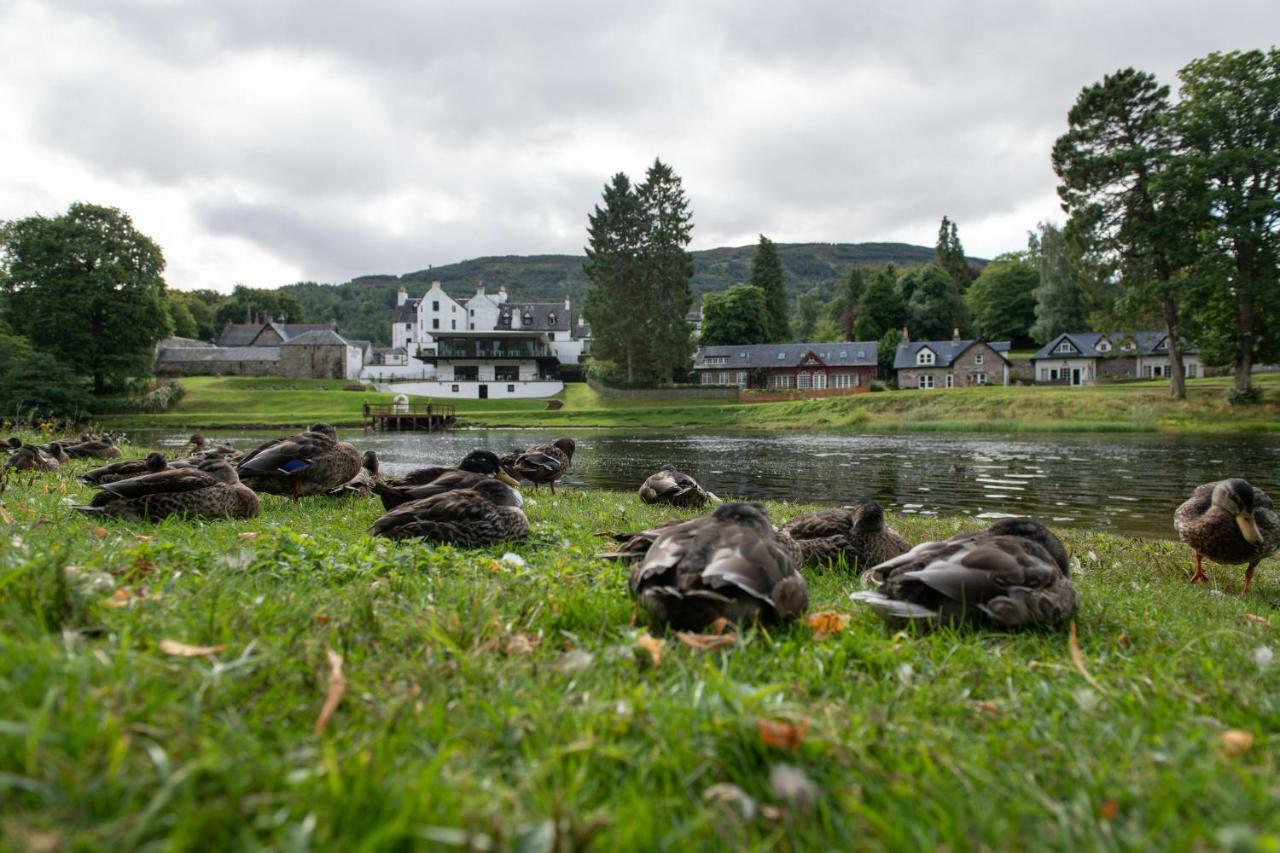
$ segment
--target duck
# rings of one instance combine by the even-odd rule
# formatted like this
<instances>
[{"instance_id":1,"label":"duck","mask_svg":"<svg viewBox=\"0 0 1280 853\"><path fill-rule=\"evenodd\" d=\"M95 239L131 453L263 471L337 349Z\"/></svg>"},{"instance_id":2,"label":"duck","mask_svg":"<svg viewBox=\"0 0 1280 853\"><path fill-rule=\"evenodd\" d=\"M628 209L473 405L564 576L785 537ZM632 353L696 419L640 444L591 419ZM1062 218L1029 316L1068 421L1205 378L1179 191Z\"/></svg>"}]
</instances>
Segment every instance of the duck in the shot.
<instances>
[{"instance_id":1,"label":"duck","mask_svg":"<svg viewBox=\"0 0 1280 853\"><path fill-rule=\"evenodd\" d=\"M808 565L831 563L843 558L847 566L871 567L907 552L911 546L903 537L887 525L883 508L875 501L867 501L860 504L820 510L800 515L785 524L779 529L797 541L804 554L803 564Z\"/></svg>"},{"instance_id":2,"label":"duck","mask_svg":"<svg viewBox=\"0 0 1280 853\"><path fill-rule=\"evenodd\" d=\"M432 466L416 469L400 477L387 478L383 481L392 488L426 485L434 481L447 472L459 470L496 478L509 485L515 487L520 484L506 471L499 456L492 451L480 449L471 451L455 466Z\"/></svg>"},{"instance_id":3,"label":"duck","mask_svg":"<svg viewBox=\"0 0 1280 853\"><path fill-rule=\"evenodd\" d=\"M106 484L87 505L77 505L72 508L87 514L109 516L130 520L158 521L171 516L183 516L216 519L226 518L247 519L257 515L259 507L258 495L240 481L234 468L224 460L208 460L193 468L168 469Z\"/></svg>"},{"instance_id":4,"label":"duck","mask_svg":"<svg viewBox=\"0 0 1280 853\"><path fill-rule=\"evenodd\" d=\"M509 467L515 477L526 479L534 484L535 490L539 484L546 483L550 484L551 492L555 495L555 482L569 471L577 443L572 438L562 437L548 443L536 445L525 450L515 452L506 458Z\"/></svg>"},{"instance_id":5,"label":"duck","mask_svg":"<svg viewBox=\"0 0 1280 853\"><path fill-rule=\"evenodd\" d=\"M649 476L638 490L638 495L643 503L650 504L664 503L680 507L702 508L709 500L720 500L708 492L692 477L680 471L672 464L665 464L655 473Z\"/></svg>"},{"instance_id":6,"label":"duck","mask_svg":"<svg viewBox=\"0 0 1280 853\"><path fill-rule=\"evenodd\" d=\"M1239 477L1199 485L1188 499L1174 513L1174 525L1180 539L1195 551L1195 572L1191 579L1192 584L1206 581L1202 564L1203 557L1224 565L1246 565L1243 594L1248 595L1255 570L1260 562L1280 550L1280 519L1268 494Z\"/></svg>"},{"instance_id":7,"label":"duck","mask_svg":"<svg viewBox=\"0 0 1280 853\"><path fill-rule=\"evenodd\" d=\"M342 497L354 495L365 498L370 497L376 491L380 477L380 461L375 451L369 449L363 453L362 458L361 468L353 478L327 494L334 497Z\"/></svg>"},{"instance_id":8,"label":"duck","mask_svg":"<svg viewBox=\"0 0 1280 853\"><path fill-rule=\"evenodd\" d=\"M82 435L79 442L68 445L63 448L68 456L73 459L88 458L97 458L101 459L118 458L122 456L121 452L115 444L113 437L109 434L98 438Z\"/></svg>"},{"instance_id":9,"label":"duck","mask_svg":"<svg viewBox=\"0 0 1280 853\"><path fill-rule=\"evenodd\" d=\"M162 454L154 452L142 459L134 459L106 465L87 472L78 478L81 482L95 486L102 486L114 482L165 470L169 464Z\"/></svg>"},{"instance_id":10,"label":"duck","mask_svg":"<svg viewBox=\"0 0 1280 853\"><path fill-rule=\"evenodd\" d=\"M807 589L792 552L779 542L765 508L756 502L723 503L710 514L668 526L657 536L641 560L633 565L629 577L629 590L655 626L698 632L721 617L733 622L779 623L798 618L808 607Z\"/></svg>"},{"instance_id":11,"label":"duck","mask_svg":"<svg viewBox=\"0 0 1280 853\"><path fill-rule=\"evenodd\" d=\"M414 538L466 548L482 547L525 538L529 531L528 521L522 509L523 500L517 490L493 478L484 478L469 488L452 490L401 504L377 519L370 528L373 535L396 540Z\"/></svg>"},{"instance_id":12,"label":"duck","mask_svg":"<svg viewBox=\"0 0 1280 853\"><path fill-rule=\"evenodd\" d=\"M11 453L6 462L6 467L24 471L39 472L45 472L57 470L60 466L58 460L49 456L38 446L24 444Z\"/></svg>"},{"instance_id":13,"label":"duck","mask_svg":"<svg viewBox=\"0 0 1280 853\"><path fill-rule=\"evenodd\" d=\"M66 452L62 443L55 441L47 444L42 449L48 457L55 460L60 464L68 464L71 460Z\"/></svg>"},{"instance_id":14,"label":"duck","mask_svg":"<svg viewBox=\"0 0 1280 853\"><path fill-rule=\"evenodd\" d=\"M1078 609L1078 595L1070 579L1069 556L1059 539L1045 526L1029 518L1003 518L984 531L954 536L947 540L922 543L899 556L874 566L862 578L876 588L852 593L851 599L869 605L876 614L893 626L917 624L927 627L976 623L1001 628L1020 628L1036 625L1054 628L1067 622Z\"/></svg>"},{"instance_id":15,"label":"duck","mask_svg":"<svg viewBox=\"0 0 1280 853\"><path fill-rule=\"evenodd\" d=\"M255 491L286 496L296 499L309 495L323 494L339 487L356 476L362 465L362 456L355 447L338 439L335 427L326 423L315 423L305 432L267 442L244 456L237 464L237 471L242 481Z\"/></svg>"}]
</instances>

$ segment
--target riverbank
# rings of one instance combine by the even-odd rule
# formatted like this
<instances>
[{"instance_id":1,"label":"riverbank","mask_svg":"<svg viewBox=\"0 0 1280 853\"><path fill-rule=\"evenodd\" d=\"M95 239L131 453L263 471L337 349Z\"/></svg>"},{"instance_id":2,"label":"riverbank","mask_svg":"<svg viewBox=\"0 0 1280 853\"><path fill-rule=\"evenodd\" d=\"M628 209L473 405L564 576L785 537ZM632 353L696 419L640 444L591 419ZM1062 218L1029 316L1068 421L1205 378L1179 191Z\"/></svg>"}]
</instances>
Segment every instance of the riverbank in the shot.
<instances>
[{"instance_id":1,"label":"riverbank","mask_svg":"<svg viewBox=\"0 0 1280 853\"><path fill-rule=\"evenodd\" d=\"M746 629L727 648L700 652L666 636L657 667L638 645L623 567L596 560L597 530L640 527L675 514L639 504L631 493L568 490L527 496L533 537L512 547L462 551L372 540L362 532L380 512L373 502L265 499L260 517L240 523L98 524L66 506L90 493L65 473L8 482L0 568L0 679L7 700L0 731L0 832L18 848L361 846L519 846L556 833L595 838L601 850L681 847L914 848L1275 846L1275 777L1280 770L1280 668L1254 650L1278 644L1269 602L1280 594L1277 563L1263 563L1252 598L1241 598L1241 571L1213 566L1209 589L1189 586L1190 553L1176 545L1066 530L1061 535L1080 567L1079 660L1074 661L1066 632L893 634L848 600L854 573L832 568L807 572L812 608L849 614L848 626L825 640L801 623L770 632ZM891 522L914 542L980 526L971 519L896 517ZM814 783L811 806L786 798L769 779L787 765ZM714 796L732 784L759 804L748 814ZM762 721L781 723L790 749L762 738ZM806 507L770 501L770 514L782 521ZM326 696L341 695L327 724L316 733ZM218 649L197 655L165 641ZM330 651L342 657L341 678L334 678Z\"/></svg>"},{"instance_id":2,"label":"riverbank","mask_svg":"<svg viewBox=\"0 0 1280 853\"><path fill-rule=\"evenodd\" d=\"M1262 374L1256 380L1266 399L1259 406L1231 407L1225 401L1228 378L1191 380L1186 401L1170 401L1165 382L1073 388L1032 386L966 388L872 393L839 398L754 404L723 405L717 401L693 399L637 400L604 397L585 384L570 384L557 398L562 408L549 409L546 400L455 400L461 425L500 427L653 427L794 430L1026 432L1177 432L1200 433L1280 430L1280 374ZM362 402L389 402L393 395L342 390L346 382L234 377L195 377L181 380L187 393L170 411L158 415L109 417L103 424L117 429L146 426L201 429L267 426L304 426L319 420L342 426L359 426Z\"/></svg>"}]
</instances>

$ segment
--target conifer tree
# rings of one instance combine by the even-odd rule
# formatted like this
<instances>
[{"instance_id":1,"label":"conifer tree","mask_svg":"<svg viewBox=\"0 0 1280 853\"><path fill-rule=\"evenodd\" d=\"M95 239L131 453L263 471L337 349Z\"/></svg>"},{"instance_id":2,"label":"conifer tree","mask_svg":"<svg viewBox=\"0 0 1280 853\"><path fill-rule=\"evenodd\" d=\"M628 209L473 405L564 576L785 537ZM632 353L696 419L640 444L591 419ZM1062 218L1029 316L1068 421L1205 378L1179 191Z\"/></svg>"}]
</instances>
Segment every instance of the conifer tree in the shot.
<instances>
[{"instance_id":1,"label":"conifer tree","mask_svg":"<svg viewBox=\"0 0 1280 853\"><path fill-rule=\"evenodd\" d=\"M692 289L693 259L687 248L691 240L692 218L680 179L669 166L655 158L636 194L646 228L640 255L646 300L633 308L641 311L641 324L646 330L650 365L648 378L663 382L672 382L675 374L689 368L695 343L686 317L693 303Z\"/></svg>"},{"instance_id":2,"label":"conifer tree","mask_svg":"<svg viewBox=\"0 0 1280 853\"><path fill-rule=\"evenodd\" d=\"M760 288L764 292L769 312L771 326L770 333L770 340L780 342L790 340L790 329L784 280L784 270L775 244L764 235L760 235L759 242L751 263L750 284Z\"/></svg>"},{"instance_id":3,"label":"conifer tree","mask_svg":"<svg viewBox=\"0 0 1280 853\"><path fill-rule=\"evenodd\" d=\"M936 247L936 262L953 280L962 294L967 289L972 280L962 245L958 236L958 229L955 222L944 216L941 222Z\"/></svg>"}]
</instances>

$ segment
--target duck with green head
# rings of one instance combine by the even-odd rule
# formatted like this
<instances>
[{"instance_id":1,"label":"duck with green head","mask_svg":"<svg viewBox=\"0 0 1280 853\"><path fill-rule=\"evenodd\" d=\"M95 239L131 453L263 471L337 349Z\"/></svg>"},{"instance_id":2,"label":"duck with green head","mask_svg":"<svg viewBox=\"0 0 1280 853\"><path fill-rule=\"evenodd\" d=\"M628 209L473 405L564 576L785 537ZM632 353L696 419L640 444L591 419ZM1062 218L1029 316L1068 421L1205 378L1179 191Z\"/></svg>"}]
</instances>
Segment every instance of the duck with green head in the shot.
<instances>
[{"instance_id":1,"label":"duck with green head","mask_svg":"<svg viewBox=\"0 0 1280 853\"><path fill-rule=\"evenodd\" d=\"M1196 568L1190 582L1197 583L1207 580L1201 563L1204 557L1223 565L1246 565L1244 594L1248 594L1256 567L1262 560L1280 551L1280 517L1266 492L1240 477L1202 484L1194 490L1190 498L1175 511L1174 524L1181 540L1191 546L1195 552Z\"/></svg>"}]
</instances>

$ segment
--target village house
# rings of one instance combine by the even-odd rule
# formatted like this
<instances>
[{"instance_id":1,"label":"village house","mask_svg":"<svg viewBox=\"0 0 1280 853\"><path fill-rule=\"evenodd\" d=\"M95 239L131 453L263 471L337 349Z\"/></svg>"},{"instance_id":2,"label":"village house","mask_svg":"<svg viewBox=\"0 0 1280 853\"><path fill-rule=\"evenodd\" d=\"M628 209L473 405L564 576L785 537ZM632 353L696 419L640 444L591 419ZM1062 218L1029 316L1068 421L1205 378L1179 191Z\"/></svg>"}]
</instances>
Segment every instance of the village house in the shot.
<instances>
[{"instance_id":1,"label":"village house","mask_svg":"<svg viewBox=\"0 0 1280 853\"><path fill-rule=\"evenodd\" d=\"M270 321L256 324L226 324L215 344L181 338L168 338L156 344L155 369L160 375L209 375L280 376L296 378L356 379L372 356L372 347L369 341L351 341L337 334L334 324L292 324Z\"/></svg>"},{"instance_id":2,"label":"village house","mask_svg":"<svg viewBox=\"0 0 1280 853\"><path fill-rule=\"evenodd\" d=\"M958 331L950 341L909 341L908 330L903 328L903 339L895 354L894 366L899 389L924 389L975 386L991 384L1008 385L1010 364L1006 354L1010 349L1010 341L988 342L960 339Z\"/></svg>"},{"instance_id":3,"label":"village house","mask_svg":"<svg viewBox=\"0 0 1280 853\"><path fill-rule=\"evenodd\" d=\"M400 393L435 397L483 399L551 396L564 389L560 374L560 362L547 332L521 329L502 329L486 331L436 332L433 352L419 357L432 368L429 379L396 383L386 389Z\"/></svg>"},{"instance_id":4,"label":"village house","mask_svg":"<svg viewBox=\"0 0 1280 853\"><path fill-rule=\"evenodd\" d=\"M772 344L700 347L696 352L693 369L701 385L736 385L743 388L762 388L785 390L866 389L877 376L877 342L860 342Z\"/></svg>"},{"instance_id":5,"label":"village house","mask_svg":"<svg viewBox=\"0 0 1280 853\"><path fill-rule=\"evenodd\" d=\"M1170 366L1167 335L1159 331L1138 331L1125 333L1063 333L1048 342L1031 359L1035 384L1092 385L1099 383L1161 378L1169 376ZM1204 375L1204 367L1197 350L1184 344L1182 351L1184 373L1187 378L1196 378Z\"/></svg>"}]
</instances>

